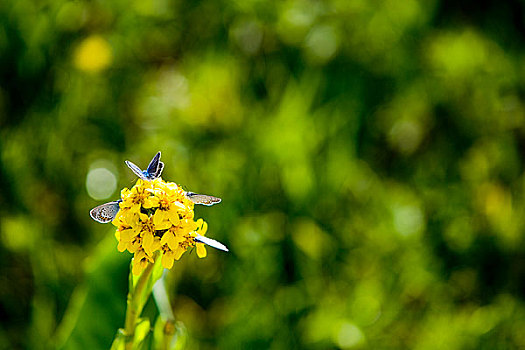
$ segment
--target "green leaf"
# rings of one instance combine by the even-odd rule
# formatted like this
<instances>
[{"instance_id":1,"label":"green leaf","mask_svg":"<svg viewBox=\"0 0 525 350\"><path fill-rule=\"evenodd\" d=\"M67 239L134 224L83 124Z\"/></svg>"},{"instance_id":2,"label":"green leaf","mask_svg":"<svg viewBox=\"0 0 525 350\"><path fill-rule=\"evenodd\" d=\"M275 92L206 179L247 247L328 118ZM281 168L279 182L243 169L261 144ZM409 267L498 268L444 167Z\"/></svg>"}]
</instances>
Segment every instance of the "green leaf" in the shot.
<instances>
[{"instance_id":1,"label":"green leaf","mask_svg":"<svg viewBox=\"0 0 525 350\"><path fill-rule=\"evenodd\" d=\"M112 344L111 349L112 350L124 350L125 348L125 340L126 338L123 329L119 329Z\"/></svg>"},{"instance_id":2,"label":"green leaf","mask_svg":"<svg viewBox=\"0 0 525 350\"><path fill-rule=\"evenodd\" d=\"M135 329L134 344L134 348L137 349L148 349L147 342L147 337L149 334L151 329L151 325L149 319L147 318L141 318L143 319L139 319L136 325Z\"/></svg>"}]
</instances>

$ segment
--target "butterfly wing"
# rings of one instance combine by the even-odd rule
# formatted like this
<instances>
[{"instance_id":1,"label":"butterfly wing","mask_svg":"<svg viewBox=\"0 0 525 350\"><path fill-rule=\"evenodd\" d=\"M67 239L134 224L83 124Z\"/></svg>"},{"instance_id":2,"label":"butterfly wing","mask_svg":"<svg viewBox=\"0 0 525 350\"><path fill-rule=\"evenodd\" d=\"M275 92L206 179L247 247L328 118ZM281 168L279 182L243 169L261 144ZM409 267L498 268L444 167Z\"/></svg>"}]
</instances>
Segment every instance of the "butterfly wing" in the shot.
<instances>
[{"instance_id":1,"label":"butterfly wing","mask_svg":"<svg viewBox=\"0 0 525 350\"><path fill-rule=\"evenodd\" d=\"M196 204L199 204L209 206L220 203L221 202L221 198L215 197L214 196L198 194L193 192L186 192L186 196L192 201Z\"/></svg>"},{"instance_id":2,"label":"butterfly wing","mask_svg":"<svg viewBox=\"0 0 525 350\"><path fill-rule=\"evenodd\" d=\"M162 172L164 168L164 164L163 162L159 162L158 167L156 172L153 176L153 180L154 179L161 177Z\"/></svg>"},{"instance_id":3,"label":"butterfly wing","mask_svg":"<svg viewBox=\"0 0 525 350\"><path fill-rule=\"evenodd\" d=\"M159 168L160 163L161 152L159 151L153 158L149 164L147 170L146 169L147 175L146 175L151 181L159 176L156 176Z\"/></svg>"},{"instance_id":4,"label":"butterfly wing","mask_svg":"<svg viewBox=\"0 0 525 350\"><path fill-rule=\"evenodd\" d=\"M143 180L148 180L145 176L142 171L138 166L131 162L127 160L125 162L128 167L132 170L134 174Z\"/></svg>"},{"instance_id":5,"label":"butterfly wing","mask_svg":"<svg viewBox=\"0 0 525 350\"><path fill-rule=\"evenodd\" d=\"M196 242L203 243L217 249L228 252L229 251L227 247L221 243L217 241L198 234L197 235L194 239Z\"/></svg>"},{"instance_id":6,"label":"butterfly wing","mask_svg":"<svg viewBox=\"0 0 525 350\"><path fill-rule=\"evenodd\" d=\"M122 200L110 202L98 206L94 208L90 211L90 216L96 221L100 223L107 223L112 221L115 217L120 209L119 204Z\"/></svg>"}]
</instances>

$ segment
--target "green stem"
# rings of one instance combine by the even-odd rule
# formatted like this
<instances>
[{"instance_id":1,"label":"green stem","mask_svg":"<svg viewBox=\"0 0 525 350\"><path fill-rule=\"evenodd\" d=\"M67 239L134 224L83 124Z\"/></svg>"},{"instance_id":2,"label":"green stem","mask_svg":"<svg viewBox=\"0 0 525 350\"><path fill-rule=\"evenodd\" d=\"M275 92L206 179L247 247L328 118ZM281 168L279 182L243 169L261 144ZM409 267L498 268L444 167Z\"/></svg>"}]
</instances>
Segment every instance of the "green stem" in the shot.
<instances>
[{"instance_id":1,"label":"green stem","mask_svg":"<svg viewBox=\"0 0 525 350\"><path fill-rule=\"evenodd\" d=\"M147 284L154 267L154 263L149 263L140 276L133 290L130 290L127 297L127 306L124 332L126 337L125 344L125 349L130 350L133 348L134 336L137 319L139 317L143 307L142 299L142 295Z\"/></svg>"}]
</instances>

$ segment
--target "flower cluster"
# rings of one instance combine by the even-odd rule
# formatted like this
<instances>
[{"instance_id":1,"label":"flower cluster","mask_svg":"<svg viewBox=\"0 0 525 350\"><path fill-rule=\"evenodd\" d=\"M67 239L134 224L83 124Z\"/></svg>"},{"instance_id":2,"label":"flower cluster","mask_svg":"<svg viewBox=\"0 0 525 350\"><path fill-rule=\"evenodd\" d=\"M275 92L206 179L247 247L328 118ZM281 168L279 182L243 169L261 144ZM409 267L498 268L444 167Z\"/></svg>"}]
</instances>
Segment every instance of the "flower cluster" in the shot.
<instances>
[{"instance_id":1,"label":"flower cluster","mask_svg":"<svg viewBox=\"0 0 525 350\"><path fill-rule=\"evenodd\" d=\"M178 260L189 248L196 246L197 256L206 257L206 249L203 243L195 242L194 238L198 234L204 237L208 224L201 219L194 221L194 204L186 195L184 190L173 182L164 182L160 177L152 181L137 180L136 184L130 189L124 188L121 193L120 209L112 222L117 227L116 236L118 242L118 250L122 252L126 250L134 254L132 270L133 275L138 275L146 268L147 264L155 262L153 256L155 252L160 251L163 267L168 268L173 266L174 260Z\"/></svg>"}]
</instances>

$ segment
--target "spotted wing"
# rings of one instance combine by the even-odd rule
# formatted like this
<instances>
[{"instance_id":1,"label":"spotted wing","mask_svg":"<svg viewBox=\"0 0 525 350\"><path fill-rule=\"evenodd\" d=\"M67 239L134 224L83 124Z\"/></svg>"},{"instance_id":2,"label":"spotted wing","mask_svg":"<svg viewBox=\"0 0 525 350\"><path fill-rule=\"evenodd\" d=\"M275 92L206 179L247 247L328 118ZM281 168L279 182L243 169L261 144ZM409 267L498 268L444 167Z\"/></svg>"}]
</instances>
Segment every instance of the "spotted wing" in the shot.
<instances>
[{"instance_id":1,"label":"spotted wing","mask_svg":"<svg viewBox=\"0 0 525 350\"><path fill-rule=\"evenodd\" d=\"M134 174L143 180L148 180L145 176L142 171L138 166L131 162L127 160L125 162L128 167L132 170Z\"/></svg>"},{"instance_id":2,"label":"spotted wing","mask_svg":"<svg viewBox=\"0 0 525 350\"><path fill-rule=\"evenodd\" d=\"M194 239L196 242L203 243L217 249L228 252L229 251L227 247L221 243L217 241L210 238L205 237L201 235L197 234L197 235Z\"/></svg>"},{"instance_id":3,"label":"spotted wing","mask_svg":"<svg viewBox=\"0 0 525 350\"><path fill-rule=\"evenodd\" d=\"M146 170L147 175L146 176L151 180L152 180L160 176L161 175L157 176L161 162L160 163L161 152L159 151L153 158L149 164L147 169Z\"/></svg>"},{"instance_id":4,"label":"spotted wing","mask_svg":"<svg viewBox=\"0 0 525 350\"><path fill-rule=\"evenodd\" d=\"M100 223L107 223L112 221L115 217L120 209L119 204L122 200L110 202L98 206L94 208L90 211L90 216L96 221Z\"/></svg>"},{"instance_id":5,"label":"spotted wing","mask_svg":"<svg viewBox=\"0 0 525 350\"><path fill-rule=\"evenodd\" d=\"M214 196L198 194L193 192L186 192L186 196L192 201L196 204L200 204L210 206L221 202L221 198L215 197Z\"/></svg>"}]
</instances>

